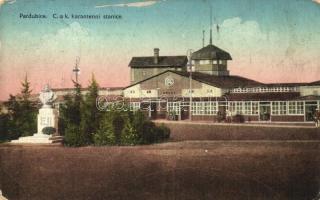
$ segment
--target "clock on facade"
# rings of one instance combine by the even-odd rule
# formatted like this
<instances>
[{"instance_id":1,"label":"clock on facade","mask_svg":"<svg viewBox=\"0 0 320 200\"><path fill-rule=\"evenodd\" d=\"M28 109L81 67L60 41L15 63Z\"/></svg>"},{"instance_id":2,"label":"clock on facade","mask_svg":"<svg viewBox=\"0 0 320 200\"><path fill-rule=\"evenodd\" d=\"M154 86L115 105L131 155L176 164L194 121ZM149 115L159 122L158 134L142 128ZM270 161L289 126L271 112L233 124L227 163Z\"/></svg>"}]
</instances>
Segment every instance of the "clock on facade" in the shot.
<instances>
[{"instance_id":1,"label":"clock on facade","mask_svg":"<svg viewBox=\"0 0 320 200\"><path fill-rule=\"evenodd\" d=\"M174 79L171 77L166 77L165 80L165 85L168 86L172 86L174 83Z\"/></svg>"}]
</instances>

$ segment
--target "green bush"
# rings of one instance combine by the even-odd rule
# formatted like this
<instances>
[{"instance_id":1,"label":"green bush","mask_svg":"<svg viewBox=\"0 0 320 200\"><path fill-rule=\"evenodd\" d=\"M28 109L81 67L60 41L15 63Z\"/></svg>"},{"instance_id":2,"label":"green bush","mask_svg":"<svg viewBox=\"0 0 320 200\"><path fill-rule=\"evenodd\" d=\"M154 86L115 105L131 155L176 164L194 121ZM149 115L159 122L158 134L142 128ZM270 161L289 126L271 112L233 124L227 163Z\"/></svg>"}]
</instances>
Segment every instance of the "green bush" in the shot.
<instances>
[{"instance_id":1,"label":"green bush","mask_svg":"<svg viewBox=\"0 0 320 200\"><path fill-rule=\"evenodd\" d=\"M122 131L121 136L121 144L124 145L132 145L139 144L141 140L140 139L137 131L133 125L131 124L133 123L126 123L126 124Z\"/></svg>"},{"instance_id":2,"label":"green bush","mask_svg":"<svg viewBox=\"0 0 320 200\"><path fill-rule=\"evenodd\" d=\"M2 114L0 114L0 143L5 141L9 138L8 133L8 128L9 120L8 115Z\"/></svg>"},{"instance_id":3,"label":"green bush","mask_svg":"<svg viewBox=\"0 0 320 200\"><path fill-rule=\"evenodd\" d=\"M171 131L170 133L170 129L163 124L162 124L158 127L156 128L159 129L160 135L158 135L158 137L160 140L164 140L169 139Z\"/></svg>"},{"instance_id":4,"label":"green bush","mask_svg":"<svg viewBox=\"0 0 320 200\"><path fill-rule=\"evenodd\" d=\"M105 117L102 121L99 129L98 129L96 134L94 134L93 139L94 144L98 146L107 145L112 145L116 144L116 140L114 132L114 129L110 117Z\"/></svg>"},{"instance_id":5,"label":"green bush","mask_svg":"<svg viewBox=\"0 0 320 200\"><path fill-rule=\"evenodd\" d=\"M42 129L42 133L44 134L51 135L55 133L56 131L57 130L53 127L45 127Z\"/></svg>"},{"instance_id":6,"label":"green bush","mask_svg":"<svg viewBox=\"0 0 320 200\"><path fill-rule=\"evenodd\" d=\"M156 142L160 142L164 140L169 138L170 134L170 130L162 124L162 125L158 127L151 121L146 119L146 118L142 112L138 111L134 113L130 111L113 111L115 110L105 113L104 117L97 132L94 136L94 144L99 146L104 145L126 145L147 144L151 144Z\"/></svg>"},{"instance_id":7,"label":"green bush","mask_svg":"<svg viewBox=\"0 0 320 200\"><path fill-rule=\"evenodd\" d=\"M65 131L64 142L65 140L65 145L69 146L73 146L76 147L86 145L85 139L83 135L80 130L79 126L74 125L70 124L66 127Z\"/></svg>"}]
</instances>

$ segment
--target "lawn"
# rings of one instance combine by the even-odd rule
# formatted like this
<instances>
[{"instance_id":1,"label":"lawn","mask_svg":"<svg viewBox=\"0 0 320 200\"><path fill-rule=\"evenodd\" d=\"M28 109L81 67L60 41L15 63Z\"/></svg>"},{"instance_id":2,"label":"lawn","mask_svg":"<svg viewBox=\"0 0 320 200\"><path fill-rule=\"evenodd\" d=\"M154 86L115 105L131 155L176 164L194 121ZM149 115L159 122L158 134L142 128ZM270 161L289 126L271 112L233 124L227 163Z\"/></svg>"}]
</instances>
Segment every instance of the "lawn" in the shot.
<instances>
[{"instance_id":1,"label":"lawn","mask_svg":"<svg viewBox=\"0 0 320 200\"><path fill-rule=\"evenodd\" d=\"M151 199L242 199L312 199L320 190L320 141L202 141L188 141L172 142L145 146L125 147L94 147L68 148L60 146L28 145L0 145L0 187L5 196L11 200L16 199Z\"/></svg>"}]
</instances>

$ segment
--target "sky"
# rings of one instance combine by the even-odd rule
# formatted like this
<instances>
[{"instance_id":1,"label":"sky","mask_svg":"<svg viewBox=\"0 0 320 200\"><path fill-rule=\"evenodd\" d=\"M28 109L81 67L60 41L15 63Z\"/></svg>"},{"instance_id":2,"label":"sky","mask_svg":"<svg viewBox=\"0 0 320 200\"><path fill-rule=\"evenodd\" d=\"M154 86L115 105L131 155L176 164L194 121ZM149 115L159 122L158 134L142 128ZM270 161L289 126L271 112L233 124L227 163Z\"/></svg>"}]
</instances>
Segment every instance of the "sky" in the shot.
<instances>
[{"instance_id":1,"label":"sky","mask_svg":"<svg viewBox=\"0 0 320 200\"><path fill-rule=\"evenodd\" d=\"M186 55L188 49L199 50L202 46L202 31L205 30L205 44L209 44L210 14L210 7L212 7L213 25L213 44L229 52L234 59L227 64L231 74L243 76L259 81L268 83L275 82L308 82L320 80L320 0L151 0L147 1L139 0L124 1L102 0L0 0L0 100L6 100L10 94L16 94L21 89L21 82L27 74L34 93L39 92L47 82L54 88L61 88L72 87L72 81L74 77L72 70L78 57L81 71L79 78L83 87L87 86L93 73L101 87L107 87L128 86L130 80L128 63L133 56L152 56L154 47L160 48L160 55ZM70 15L100 15L100 19L74 19ZM45 15L47 18L25 18L21 16L31 15ZM103 19L104 15L122 17L117 19ZM216 24L219 24L219 31L215 30ZM54 18L63 14L63 18Z\"/></svg>"}]
</instances>

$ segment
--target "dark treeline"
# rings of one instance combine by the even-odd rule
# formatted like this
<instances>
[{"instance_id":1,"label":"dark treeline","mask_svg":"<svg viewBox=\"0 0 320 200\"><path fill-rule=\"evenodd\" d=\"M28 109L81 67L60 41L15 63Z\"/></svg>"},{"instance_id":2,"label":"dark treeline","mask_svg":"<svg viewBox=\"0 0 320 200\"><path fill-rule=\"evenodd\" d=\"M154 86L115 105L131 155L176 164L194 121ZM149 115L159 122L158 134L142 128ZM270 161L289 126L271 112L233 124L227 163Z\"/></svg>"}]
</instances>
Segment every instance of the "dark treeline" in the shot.
<instances>
[{"instance_id":1,"label":"dark treeline","mask_svg":"<svg viewBox=\"0 0 320 200\"><path fill-rule=\"evenodd\" d=\"M70 146L101 145L125 145L148 144L159 142L169 138L170 134L170 130L166 127L162 125L158 127L151 121L140 111L130 111L129 106L124 105L122 109L117 109L113 107L109 107L108 111L100 111L97 109L96 102L98 96L99 86L93 75L88 88L88 92L84 95L81 94L81 85L74 81L74 94L64 95L64 103L60 105L59 125L58 130L60 134L64 136L65 141L65 145ZM19 137L31 135L36 132L37 120L37 104L30 102L30 84L26 78L22 85L21 93L16 96L11 95L9 100L5 104L8 112L0 114L0 140L5 141L15 139Z\"/></svg>"}]
</instances>

